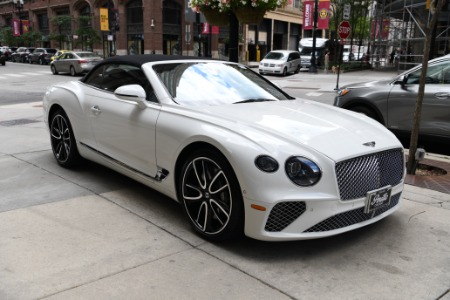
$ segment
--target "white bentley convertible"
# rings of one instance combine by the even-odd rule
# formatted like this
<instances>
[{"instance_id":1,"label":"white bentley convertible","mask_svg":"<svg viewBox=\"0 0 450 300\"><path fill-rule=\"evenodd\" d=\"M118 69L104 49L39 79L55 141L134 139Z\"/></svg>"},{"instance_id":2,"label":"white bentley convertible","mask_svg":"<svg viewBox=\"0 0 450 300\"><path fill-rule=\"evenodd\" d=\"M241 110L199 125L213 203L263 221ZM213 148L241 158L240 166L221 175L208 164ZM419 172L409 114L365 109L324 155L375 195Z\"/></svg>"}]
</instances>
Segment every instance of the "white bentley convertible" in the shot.
<instances>
[{"instance_id":1,"label":"white bentley convertible","mask_svg":"<svg viewBox=\"0 0 450 300\"><path fill-rule=\"evenodd\" d=\"M405 174L403 148L395 136L377 122L363 115L331 106L293 98L247 67L234 63L188 57L153 55L117 56L103 61L79 81L57 84L48 88L44 98L45 120L49 128L51 144L56 161L63 167L71 167L81 162L81 158L97 162L141 182L179 202L194 230L204 238L216 241L232 238L242 234L261 240L290 240L326 237L362 227L386 217L399 207Z\"/></svg>"}]
</instances>

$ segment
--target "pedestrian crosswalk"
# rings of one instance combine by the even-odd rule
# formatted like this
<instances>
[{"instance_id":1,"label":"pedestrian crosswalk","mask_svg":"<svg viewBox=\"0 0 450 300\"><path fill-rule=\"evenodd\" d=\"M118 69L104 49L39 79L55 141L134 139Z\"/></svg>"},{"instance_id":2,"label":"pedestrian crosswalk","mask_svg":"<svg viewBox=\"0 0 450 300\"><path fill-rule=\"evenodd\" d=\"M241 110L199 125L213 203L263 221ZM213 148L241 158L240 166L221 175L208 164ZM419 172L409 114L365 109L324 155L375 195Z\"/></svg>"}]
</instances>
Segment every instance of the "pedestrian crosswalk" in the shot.
<instances>
[{"instance_id":1,"label":"pedestrian crosswalk","mask_svg":"<svg viewBox=\"0 0 450 300\"><path fill-rule=\"evenodd\" d=\"M11 73L2 73L0 69L0 79L4 80L14 78L21 78L31 76L48 75L53 73L49 70L45 71L27 72Z\"/></svg>"}]
</instances>

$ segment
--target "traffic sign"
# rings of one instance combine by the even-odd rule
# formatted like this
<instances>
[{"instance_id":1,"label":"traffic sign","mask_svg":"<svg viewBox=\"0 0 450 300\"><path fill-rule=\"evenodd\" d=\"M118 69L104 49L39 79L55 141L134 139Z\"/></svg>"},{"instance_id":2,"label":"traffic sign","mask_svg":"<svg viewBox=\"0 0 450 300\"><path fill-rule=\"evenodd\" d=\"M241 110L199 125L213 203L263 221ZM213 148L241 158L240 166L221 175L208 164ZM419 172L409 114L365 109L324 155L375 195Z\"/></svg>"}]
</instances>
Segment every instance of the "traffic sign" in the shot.
<instances>
[{"instance_id":1,"label":"traffic sign","mask_svg":"<svg viewBox=\"0 0 450 300\"><path fill-rule=\"evenodd\" d=\"M349 37L351 30L350 23L347 21L343 21L339 24L338 29L338 34L341 39L345 39Z\"/></svg>"}]
</instances>

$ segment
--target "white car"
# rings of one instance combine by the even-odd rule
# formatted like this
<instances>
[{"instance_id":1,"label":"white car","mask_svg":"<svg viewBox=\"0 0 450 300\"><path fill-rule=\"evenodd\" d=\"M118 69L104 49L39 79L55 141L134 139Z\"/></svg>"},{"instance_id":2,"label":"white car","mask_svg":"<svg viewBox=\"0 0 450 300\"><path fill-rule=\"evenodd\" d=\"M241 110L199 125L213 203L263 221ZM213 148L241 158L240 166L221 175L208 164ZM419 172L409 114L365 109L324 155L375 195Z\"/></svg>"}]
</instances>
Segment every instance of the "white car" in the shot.
<instances>
[{"instance_id":1,"label":"white car","mask_svg":"<svg viewBox=\"0 0 450 300\"><path fill-rule=\"evenodd\" d=\"M403 147L394 135L376 121L360 114L316 102L293 98L247 67L236 63L212 60L201 60L194 57L151 55L114 56L101 62L81 80L56 84L48 88L44 98L44 119L49 129L51 145L56 160L62 167L72 167L81 162L83 158L99 163L139 181L181 203L188 220L196 232L204 238L215 241L233 238L242 234L261 240L292 240L318 238L338 234L376 222L394 212L400 205L405 173Z\"/></svg>"},{"instance_id":2,"label":"white car","mask_svg":"<svg viewBox=\"0 0 450 300\"><path fill-rule=\"evenodd\" d=\"M289 73L297 73L300 71L301 65L300 53L298 51L280 50L275 50L277 51L272 51L266 54L266 56L260 61L259 66L259 74L276 74L285 76Z\"/></svg>"}]
</instances>

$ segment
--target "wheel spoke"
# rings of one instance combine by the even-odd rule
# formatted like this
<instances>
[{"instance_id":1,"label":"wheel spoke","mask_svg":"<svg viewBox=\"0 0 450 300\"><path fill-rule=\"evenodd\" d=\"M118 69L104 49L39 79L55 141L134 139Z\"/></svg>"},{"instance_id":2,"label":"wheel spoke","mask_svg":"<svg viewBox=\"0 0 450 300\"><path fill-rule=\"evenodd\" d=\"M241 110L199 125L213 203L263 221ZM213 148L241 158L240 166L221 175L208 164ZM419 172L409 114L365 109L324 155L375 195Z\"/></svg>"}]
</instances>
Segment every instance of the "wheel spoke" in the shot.
<instances>
[{"instance_id":1,"label":"wheel spoke","mask_svg":"<svg viewBox=\"0 0 450 300\"><path fill-rule=\"evenodd\" d=\"M204 189L206 188L206 187L205 168L203 160L200 160L200 166L198 167L201 167L199 171L197 168L197 164L196 161L193 161L193 166L195 175L197 179L199 186Z\"/></svg>"},{"instance_id":2,"label":"wheel spoke","mask_svg":"<svg viewBox=\"0 0 450 300\"><path fill-rule=\"evenodd\" d=\"M200 189L192 185L188 184L187 183L184 187L186 188L183 190L183 198L186 200L201 200L203 195ZM192 196L190 196L188 195L188 191L184 190L189 187L189 192L195 192L196 195Z\"/></svg>"},{"instance_id":3,"label":"wheel spoke","mask_svg":"<svg viewBox=\"0 0 450 300\"><path fill-rule=\"evenodd\" d=\"M208 190L211 194L216 194L222 191L228 187L229 186L227 181L225 175L222 170L220 170L211 181L209 185ZM214 191L213 188L214 184L216 184L217 182L217 187ZM219 181L219 178L220 176L220 179L224 179L223 182L223 183Z\"/></svg>"},{"instance_id":4,"label":"wheel spoke","mask_svg":"<svg viewBox=\"0 0 450 300\"><path fill-rule=\"evenodd\" d=\"M228 208L227 210L218 202L213 199L212 198L210 202L211 208L216 218L221 224L222 226L228 222L230 216L229 215ZM221 218L222 216L224 219L223 221Z\"/></svg>"}]
</instances>

